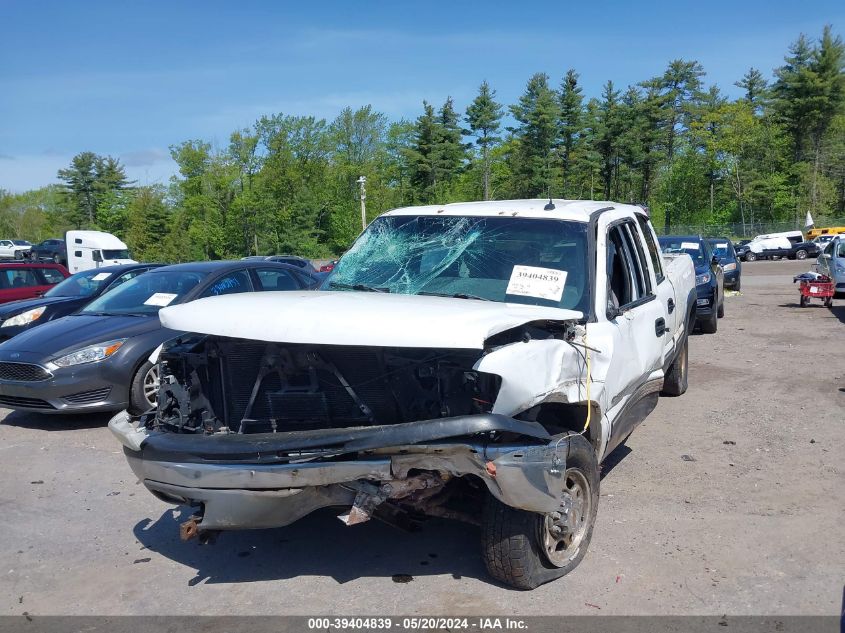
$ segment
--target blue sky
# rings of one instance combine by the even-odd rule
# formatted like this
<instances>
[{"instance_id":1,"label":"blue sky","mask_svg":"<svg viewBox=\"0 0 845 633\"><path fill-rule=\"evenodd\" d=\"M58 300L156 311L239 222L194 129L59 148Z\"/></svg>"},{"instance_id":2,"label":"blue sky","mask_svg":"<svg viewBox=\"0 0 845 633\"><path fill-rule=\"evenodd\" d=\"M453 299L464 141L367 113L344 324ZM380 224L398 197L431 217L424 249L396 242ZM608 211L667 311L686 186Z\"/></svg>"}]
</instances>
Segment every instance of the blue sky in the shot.
<instances>
[{"instance_id":1,"label":"blue sky","mask_svg":"<svg viewBox=\"0 0 845 633\"><path fill-rule=\"evenodd\" d=\"M0 188L18 192L55 181L56 171L84 150L121 157L129 175L143 184L166 181L175 170L167 146L196 137L224 146L231 131L251 125L260 115L282 112L332 118L345 106L372 105L392 118L416 118L424 98L439 105L450 94L462 112L484 78L490 82L504 103L514 103L532 72L543 71L557 84L569 66L578 70L587 96L597 95L607 78L622 87L661 73L671 58L697 59L705 66L707 83L715 83L732 96L739 94L733 83L752 65L769 76L799 32L817 38L826 22L845 34L845 1L795 1L615 2L461 2L269 2L157 2L0 0Z\"/></svg>"}]
</instances>

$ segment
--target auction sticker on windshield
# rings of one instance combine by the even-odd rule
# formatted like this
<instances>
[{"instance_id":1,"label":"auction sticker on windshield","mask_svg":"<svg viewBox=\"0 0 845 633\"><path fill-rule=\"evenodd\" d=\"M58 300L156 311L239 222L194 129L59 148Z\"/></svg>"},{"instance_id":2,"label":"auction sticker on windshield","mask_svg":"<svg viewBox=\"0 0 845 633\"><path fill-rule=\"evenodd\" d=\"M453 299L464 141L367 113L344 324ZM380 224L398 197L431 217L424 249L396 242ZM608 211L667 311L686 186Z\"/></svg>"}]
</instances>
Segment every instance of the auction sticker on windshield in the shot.
<instances>
[{"instance_id":1,"label":"auction sticker on windshield","mask_svg":"<svg viewBox=\"0 0 845 633\"><path fill-rule=\"evenodd\" d=\"M697 250L699 249L699 245L698 243L690 242L682 242L681 245L681 249L686 250Z\"/></svg>"},{"instance_id":2,"label":"auction sticker on windshield","mask_svg":"<svg viewBox=\"0 0 845 633\"><path fill-rule=\"evenodd\" d=\"M567 272L554 269L517 265L513 269L505 294L532 297L554 301L560 301L564 289Z\"/></svg>"},{"instance_id":3,"label":"auction sticker on windshield","mask_svg":"<svg viewBox=\"0 0 845 633\"><path fill-rule=\"evenodd\" d=\"M145 305L160 306L166 306L174 300L177 296L177 294L165 293L155 293L147 299L144 303Z\"/></svg>"},{"instance_id":4,"label":"auction sticker on windshield","mask_svg":"<svg viewBox=\"0 0 845 633\"><path fill-rule=\"evenodd\" d=\"M99 273L92 277L93 282L94 281L101 281L107 279L110 275L110 273Z\"/></svg>"}]
</instances>

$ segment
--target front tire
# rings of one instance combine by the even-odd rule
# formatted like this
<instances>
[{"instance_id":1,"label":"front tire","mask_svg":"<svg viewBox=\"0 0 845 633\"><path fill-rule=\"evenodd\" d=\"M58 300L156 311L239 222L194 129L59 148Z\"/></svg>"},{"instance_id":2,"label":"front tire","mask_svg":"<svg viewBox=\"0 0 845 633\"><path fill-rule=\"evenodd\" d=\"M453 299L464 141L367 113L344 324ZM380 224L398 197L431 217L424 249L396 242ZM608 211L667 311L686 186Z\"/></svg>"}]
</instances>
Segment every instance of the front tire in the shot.
<instances>
[{"instance_id":1,"label":"front tire","mask_svg":"<svg viewBox=\"0 0 845 633\"><path fill-rule=\"evenodd\" d=\"M139 415L156 406L156 400L159 384L159 376L158 365L150 362L146 361L138 369L132 381L130 391L130 404L128 408L129 413L133 415Z\"/></svg>"},{"instance_id":2,"label":"front tire","mask_svg":"<svg viewBox=\"0 0 845 633\"><path fill-rule=\"evenodd\" d=\"M705 321L701 321L701 329L703 333L712 334L717 332L718 326L718 319L717 312L714 310L709 318Z\"/></svg>"},{"instance_id":3,"label":"front tire","mask_svg":"<svg viewBox=\"0 0 845 633\"><path fill-rule=\"evenodd\" d=\"M682 348L665 375L661 395L674 397L679 396L685 393L688 387L688 339L685 335Z\"/></svg>"},{"instance_id":4,"label":"front tire","mask_svg":"<svg viewBox=\"0 0 845 633\"><path fill-rule=\"evenodd\" d=\"M61 264L61 259L59 254L54 254L52 258L52 261L57 264Z\"/></svg>"},{"instance_id":5,"label":"front tire","mask_svg":"<svg viewBox=\"0 0 845 633\"><path fill-rule=\"evenodd\" d=\"M803 249L799 249L795 254L795 258L798 260L805 260L807 257L807 251Z\"/></svg>"},{"instance_id":6,"label":"front tire","mask_svg":"<svg viewBox=\"0 0 845 633\"><path fill-rule=\"evenodd\" d=\"M723 295L719 305L717 313L717 318L723 318L724 316L724 300Z\"/></svg>"},{"instance_id":7,"label":"front tire","mask_svg":"<svg viewBox=\"0 0 845 633\"><path fill-rule=\"evenodd\" d=\"M757 257L755 253L754 253L750 251L746 254L745 258L747 262L752 262L756 261Z\"/></svg>"},{"instance_id":8,"label":"front tire","mask_svg":"<svg viewBox=\"0 0 845 633\"><path fill-rule=\"evenodd\" d=\"M594 449L582 435L569 435L570 444L565 473L566 489L560 512L542 514L509 507L488 493L485 499L482 521L482 551L486 567L491 576L503 583L518 589L528 590L561 577L573 570L585 556L592 534L599 501L599 470ZM563 508L564 500L569 508Z\"/></svg>"}]
</instances>

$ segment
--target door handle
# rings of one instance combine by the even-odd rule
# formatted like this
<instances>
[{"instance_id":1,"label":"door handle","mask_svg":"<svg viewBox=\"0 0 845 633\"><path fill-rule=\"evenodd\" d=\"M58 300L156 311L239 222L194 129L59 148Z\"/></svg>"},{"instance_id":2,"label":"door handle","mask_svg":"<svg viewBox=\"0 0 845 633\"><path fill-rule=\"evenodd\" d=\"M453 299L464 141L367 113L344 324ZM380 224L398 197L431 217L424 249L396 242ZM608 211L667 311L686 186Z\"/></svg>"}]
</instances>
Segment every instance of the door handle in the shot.
<instances>
[{"instance_id":1,"label":"door handle","mask_svg":"<svg viewBox=\"0 0 845 633\"><path fill-rule=\"evenodd\" d=\"M655 321L655 332L657 337L662 337L666 331L665 319L661 317Z\"/></svg>"},{"instance_id":2,"label":"door handle","mask_svg":"<svg viewBox=\"0 0 845 633\"><path fill-rule=\"evenodd\" d=\"M668 302L668 314L672 314L675 308L675 303L673 299L669 297Z\"/></svg>"}]
</instances>

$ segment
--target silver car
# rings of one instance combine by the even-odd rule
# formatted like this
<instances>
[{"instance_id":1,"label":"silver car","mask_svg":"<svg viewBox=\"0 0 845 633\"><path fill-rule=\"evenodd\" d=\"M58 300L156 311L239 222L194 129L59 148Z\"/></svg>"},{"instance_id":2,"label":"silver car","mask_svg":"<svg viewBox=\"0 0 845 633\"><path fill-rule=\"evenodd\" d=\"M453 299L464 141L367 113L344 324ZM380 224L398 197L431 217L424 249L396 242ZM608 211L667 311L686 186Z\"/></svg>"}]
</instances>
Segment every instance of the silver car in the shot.
<instances>
[{"instance_id":1,"label":"silver car","mask_svg":"<svg viewBox=\"0 0 845 633\"><path fill-rule=\"evenodd\" d=\"M818 272L825 274L835 281L836 294L845 293L845 238L842 236L837 236L830 241L819 256L816 265Z\"/></svg>"}]
</instances>

